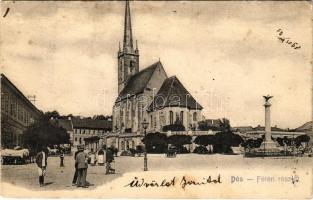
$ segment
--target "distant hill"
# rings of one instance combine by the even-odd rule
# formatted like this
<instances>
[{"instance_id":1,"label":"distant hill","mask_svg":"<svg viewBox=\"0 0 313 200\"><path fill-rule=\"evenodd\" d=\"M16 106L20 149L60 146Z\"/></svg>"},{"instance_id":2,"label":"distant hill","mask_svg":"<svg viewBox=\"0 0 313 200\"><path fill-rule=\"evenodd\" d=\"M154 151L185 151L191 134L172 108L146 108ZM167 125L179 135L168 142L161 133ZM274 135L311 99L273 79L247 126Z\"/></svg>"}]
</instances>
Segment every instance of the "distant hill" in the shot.
<instances>
[{"instance_id":1,"label":"distant hill","mask_svg":"<svg viewBox=\"0 0 313 200\"><path fill-rule=\"evenodd\" d=\"M260 131L265 131L265 127L263 126L258 125L257 127L247 126L242 126L232 127L232 130L235 131L239 131L243 133L247 132ZM272 127L271 126L271 131L276 131L283 132L288 131L290 130L279 128L276 126Z\"/></svg>"},{"instance_id":2,"label":"distant hill","mask_svg":"<svg viewBox=\"0 0 313 200\"><path fill-rule=\"evenodd\" d=\"M299 127L294 130L302 132L312 131L313 129L313 121L309 121L311 122L308 122Z\"/></svg>"}]
</instances>

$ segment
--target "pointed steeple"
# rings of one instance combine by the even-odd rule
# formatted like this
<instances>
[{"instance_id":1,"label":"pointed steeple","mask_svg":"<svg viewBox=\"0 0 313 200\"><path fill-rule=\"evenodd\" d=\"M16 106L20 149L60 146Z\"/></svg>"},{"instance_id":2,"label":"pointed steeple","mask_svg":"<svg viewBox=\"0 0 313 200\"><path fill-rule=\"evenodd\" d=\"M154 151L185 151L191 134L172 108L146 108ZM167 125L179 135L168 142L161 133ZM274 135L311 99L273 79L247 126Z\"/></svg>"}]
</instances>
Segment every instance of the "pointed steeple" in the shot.
<instances>
[{"instance_id":1,"label":"pointed steeple","mask_svg":"<svg viewBox=\"0 0 313 200\"><path fill-rule=\"evenodd\" d=\"M133 44L132 31L131 20L131 16L129 2L130 1L126 0L125 12L124 29L124 36L123 47L123 51L129 53L133 52Z\"/></svg>"},{"instance_id":2,"label":"pointed steeple","mask_svg":"<svg viewBox=\"0 0 313 200\"><path fill-rule=\"evenodd\" d=\"M131 21L130 4L128 0L126 2L125 9L124 30L123 45L121 50L119 46L118 56L117 54L118 60L118 92L120 93L124 88L128 81L130 77L139 72L139 52L137 42L136 43L136 49L134 49L133 39Z\"/></svg>"},{"instance_id":3,"label":"pointed steeple","mask_svg":"<svg viewBox=\"0 0 313 200\"><path fill-rule=\"evenodd\" d=\"M138 54L139 54L138 45L137 41L136 39L136 44L135 53Z\"/></svg>"}]
</instances>

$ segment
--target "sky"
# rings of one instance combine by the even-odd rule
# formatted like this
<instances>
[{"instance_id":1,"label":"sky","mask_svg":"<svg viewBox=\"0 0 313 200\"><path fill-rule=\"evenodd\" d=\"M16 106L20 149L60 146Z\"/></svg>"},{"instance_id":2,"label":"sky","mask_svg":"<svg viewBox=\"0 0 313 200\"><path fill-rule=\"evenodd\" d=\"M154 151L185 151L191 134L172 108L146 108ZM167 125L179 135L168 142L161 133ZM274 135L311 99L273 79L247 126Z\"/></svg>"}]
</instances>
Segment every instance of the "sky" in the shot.
<instances>
[{"instance_id":1,"label":"sky","mask_svg":"<svg viewBox=\"0 0 313 200\"><path fill-rule=\"evenodd\" d=\"M275 96L271 101L272 124L284 128L295 128L310 120L312 116L312 82L311 78L312 34L311 22L312 8L309 2L232 1L218 2L197 2L131 1L132 24L134 40L138 40L140 55L140 70L160 60L169 77L175 75L204 108L203 113L206 118L211 119L226 117L230 120L232 126L264 125L264 100L262 96L269 94ZM117 96L117 55L119 40L122 43L125 2L116 1L66 2L5 2L1 2L0 59L1 71L26 95L36 95L36 106L43 111L57 110L62 114L89 116L98 114L111 115L114 101ZM283 37L288 37L293 42L297 42L302 48L296 49L278 39L278 28L283 31ZM11 8L6 16L2 17L8 7Z\"/></svg>"}]
</instances>

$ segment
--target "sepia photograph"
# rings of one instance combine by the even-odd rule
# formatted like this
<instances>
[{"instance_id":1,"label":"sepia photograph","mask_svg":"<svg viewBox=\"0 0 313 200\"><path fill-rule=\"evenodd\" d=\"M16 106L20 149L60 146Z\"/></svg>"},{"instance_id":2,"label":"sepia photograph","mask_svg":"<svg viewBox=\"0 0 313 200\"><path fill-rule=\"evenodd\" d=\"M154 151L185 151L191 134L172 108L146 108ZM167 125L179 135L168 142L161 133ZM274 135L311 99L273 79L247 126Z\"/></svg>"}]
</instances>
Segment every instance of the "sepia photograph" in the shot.
<instances>
[{"instance_id":1,"label":"sepia photograph","mask_svg":"<svg viewBox=\"0 0 313 200\"><path fill-rule=\"evenodd\" d=\"M312 46L312 1L129 1L0 1L1 134L1 196L8 198L197 198L304 199L313 198Z\"/></svg>"}]
</instances>

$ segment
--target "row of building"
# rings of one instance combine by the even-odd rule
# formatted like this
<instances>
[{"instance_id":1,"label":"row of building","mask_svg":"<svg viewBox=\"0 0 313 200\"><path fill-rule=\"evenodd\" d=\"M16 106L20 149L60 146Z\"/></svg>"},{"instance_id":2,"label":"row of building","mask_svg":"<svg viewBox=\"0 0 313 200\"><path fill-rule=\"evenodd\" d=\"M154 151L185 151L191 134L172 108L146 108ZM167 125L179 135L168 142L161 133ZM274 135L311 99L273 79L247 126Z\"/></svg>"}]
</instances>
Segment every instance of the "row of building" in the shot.
<instances>
[{"instance_id":1,"label":"row of building","mask_svg":"<svg viewBox=\"0 0 313 200\"><path fill-rule=\"evenodd\" d=\"M70 141L73 146L82 145L90 145L95 149L99 148L103 143L103 138L104 138L111 133L112 129L112 122L110 119L106 120L83 118L81 118L70 117L67 119L52 119L53 122L60 127L64 128L69 133L70 137Z\"/></svg>"},{"instance_id":2,"label":"row of building","mask_svg":"<svg viewBox=\"0 0 313 200\"><path fill-rule=\"evenodd\" d=\"M22 135L29 125L40 119L45 114L37 108L4 74L1 74L1 148L12 148L23 145ZM70 118L68 119L53 119L52 122L65 129L70 136L70 141L72 145L76 146L79 144L88 144L92 143L96 147L102 143L100 139L109 134L112 130L112 122L111 118L105 119L106 120L83 118Z\"/></svg>"},{"instance_id":3,"label":"row of building","mask_svg":"<svg viewBox=\"0 0 313 200\"><path fill-rule=\"evenodd\" d=\"M29 125L40 118L43 114L42 111L38 110L11 81L3 74L1 74L1 147L7 148L11 148L22 144L22 135Z\"/></svg>"}]
</instances>

